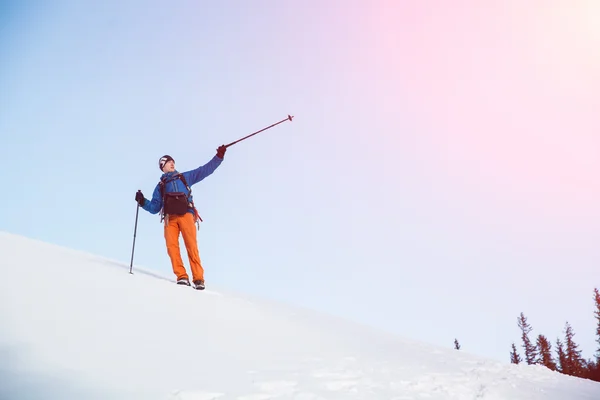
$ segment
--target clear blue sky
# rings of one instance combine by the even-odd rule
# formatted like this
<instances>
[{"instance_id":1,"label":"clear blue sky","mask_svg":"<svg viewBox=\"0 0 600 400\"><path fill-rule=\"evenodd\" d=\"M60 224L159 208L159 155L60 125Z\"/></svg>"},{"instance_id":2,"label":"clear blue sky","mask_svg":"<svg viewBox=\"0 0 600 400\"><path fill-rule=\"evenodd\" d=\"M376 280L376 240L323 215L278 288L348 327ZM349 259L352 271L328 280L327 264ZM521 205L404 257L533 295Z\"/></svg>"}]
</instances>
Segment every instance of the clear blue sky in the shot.
<instances>
[{"instance_id":1,"label":"clear blue sky","mask_svg":"<svg viewBox=\"0 0 600 400\"><path fill-rule=\"evenodd\" d=\"M203 222L198 236L208 288L227 288L320 310L448 347L457 336L464 350L508 361L511 341L520 344L516 319L523 310L536 331L556 341L568 319L587 358L595 351L592 290L599 284L600 213L598 92L600 59L593 56L600 40L600 30L577 19L600 9L569 8L571 14L554 12L563 2L517 8L518 2L498 2L486 9L477 2L439 3L440 14L420 2L288 1L156 2L0 1L0 147L3 164L0 229L126 262L130 260L138 188L149 198L159 178L158 157L170 153L181 172L209 162L218 147L294 114L295 118L230 148L220 169L192 188ZM159 217L140 210L134 264L171 274Z\"/></svg>"}]
</instances>

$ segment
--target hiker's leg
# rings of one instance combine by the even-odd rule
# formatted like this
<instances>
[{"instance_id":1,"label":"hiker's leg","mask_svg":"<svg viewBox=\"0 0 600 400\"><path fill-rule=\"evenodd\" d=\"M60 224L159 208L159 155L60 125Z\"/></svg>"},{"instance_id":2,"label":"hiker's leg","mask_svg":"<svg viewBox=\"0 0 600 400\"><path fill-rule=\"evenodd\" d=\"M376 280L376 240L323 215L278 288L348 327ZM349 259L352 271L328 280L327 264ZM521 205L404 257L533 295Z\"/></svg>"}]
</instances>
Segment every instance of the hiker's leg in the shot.
<instances>
[{"instance_id":1,"label":"hiker's leg","mask_svg":"<svg viewBox=\"0 0 600 400\"><path fill-rule=\"evenodd\" d=\"M186 248L192 273L193 281L198 280L204 280L204 271L201 262L198 249L196 229L196 225L194 221L194 216L190 213L186 213L184 216L180 217L180 227Z\"/></svg>"},{"instance_id":2,"label":"hiker's leg","mask_svg":"<svg viewBox=\"0 0 600 400\"><path fill-rule=\"evenodd\" d=\"M167 251L171 261L173 271L177 278L178 279L188 278L180 253L179 238L180 230L179 225L178 216L172 216L170 215L164 229L164 234L166 243Z\"/></svg>"}]
</instances>

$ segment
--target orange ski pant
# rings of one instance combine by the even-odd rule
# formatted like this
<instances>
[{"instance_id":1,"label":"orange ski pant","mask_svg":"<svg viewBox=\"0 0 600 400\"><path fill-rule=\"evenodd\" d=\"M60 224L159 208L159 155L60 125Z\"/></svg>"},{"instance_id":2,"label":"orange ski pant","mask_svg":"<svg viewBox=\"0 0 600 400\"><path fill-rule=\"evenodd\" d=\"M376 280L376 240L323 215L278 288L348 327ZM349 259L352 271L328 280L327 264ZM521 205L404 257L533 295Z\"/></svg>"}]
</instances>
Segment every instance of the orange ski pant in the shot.
<instances>
[{"instance_id":1,"label":"orange ski pant","mask_svg":"<svg viewBox=\"0 0 600 400\"><path fill-rule=\"evenodd\" d=\"M174 274L180 279L185 278L189 279L181 255L179 243L180 232L183 237L192 273L192 280L204 280L204 271L201 262L197 245L196 226L194 216L189 212L184 215L170 215L165 219L164 234L168 254L170 258Z\"/></svg>"}]
</instances>

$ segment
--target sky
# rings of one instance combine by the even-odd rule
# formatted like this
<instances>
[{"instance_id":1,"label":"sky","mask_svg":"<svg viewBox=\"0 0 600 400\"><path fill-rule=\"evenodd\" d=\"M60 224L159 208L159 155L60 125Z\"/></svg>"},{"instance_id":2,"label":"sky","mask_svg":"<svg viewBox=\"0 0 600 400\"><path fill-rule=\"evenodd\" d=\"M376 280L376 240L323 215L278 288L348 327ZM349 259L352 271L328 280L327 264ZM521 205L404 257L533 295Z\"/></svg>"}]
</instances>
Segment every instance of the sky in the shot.
<instances>
[{"instance_id":1,"label":"sky","mask_svg":"<svg viewBox=\"0 0 600 400\"><path fill-rule=\"evenodd\" d=\"M596 351L593 289L600 286L598 275L600 228L600 138L597 111L600 107L600 4L590 0L431 2L404 1L206 2L109 1L96 4L74 1L0 1L0 136L5 190L0 198L0 229L118 260L129 261L134 250L134 265L171 272L159 216L139 210L134 248L137 189L149 198L159 178L158 158L169 153L181 172L206 164L221 146L288 117L295 118L230 147L219 170L192 188L202 219L197 241L208 287L222 287L326 312L449 348L456 337L465 351L509 362L510 343L521 344L516 320L523 311L535 330L555 342L569 321L586 359Z\"/></svg>"}]
</instances>

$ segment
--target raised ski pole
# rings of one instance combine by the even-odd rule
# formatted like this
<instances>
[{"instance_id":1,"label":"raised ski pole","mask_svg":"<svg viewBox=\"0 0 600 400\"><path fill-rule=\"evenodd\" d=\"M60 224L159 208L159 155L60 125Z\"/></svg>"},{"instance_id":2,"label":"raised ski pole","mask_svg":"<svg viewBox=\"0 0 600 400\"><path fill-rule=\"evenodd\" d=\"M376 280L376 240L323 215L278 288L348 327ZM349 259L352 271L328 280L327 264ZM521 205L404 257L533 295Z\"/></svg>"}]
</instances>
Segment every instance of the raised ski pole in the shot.
<instances>
[{"instance_id":1,"label":"raised ski pole","mask_svg":"<svg viewBox=\"0 0 600 400\"><path fill-rule=\"evenodd\" d=\"M133 263L134 251L136 235L138 218L140 204L139 206L139 202L137 205L136 212L135 225L133 239L132 253L131 257L130 268L129 273L132 274L132 267Z\"/></svg>"},{"instance_id":2,"label":"raised ski pole","mask_svg":"<svg viewBox=\"0 0 600 400\"><path fill-rule=\"evenodd\" d=\"M292 121L293 116L289 115L288 116L288 117L282 120L262 129L244 137L235 141L225 145L226 148L231 146L239 142L257 134L263 131L271 128L283 122L288 121Z\"/></svg>"}]
</instances>

